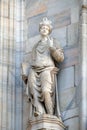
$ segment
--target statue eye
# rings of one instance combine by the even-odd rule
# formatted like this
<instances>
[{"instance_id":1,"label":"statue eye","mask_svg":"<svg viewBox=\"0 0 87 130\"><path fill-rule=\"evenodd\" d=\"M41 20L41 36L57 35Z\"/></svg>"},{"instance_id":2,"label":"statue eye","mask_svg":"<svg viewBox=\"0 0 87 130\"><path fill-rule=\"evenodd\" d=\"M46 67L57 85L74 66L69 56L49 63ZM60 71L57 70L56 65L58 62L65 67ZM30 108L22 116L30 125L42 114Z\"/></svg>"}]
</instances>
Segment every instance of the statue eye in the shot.
<instances>
[{"instance_id":1,"label":"statue eye","mask_svg":"<svg viewBox=\"0 0 87 130\"><path fill-rule=\"evenodd\" d=\"M42 29L46 29L44 26Z\"/></svg>"}]
</instances>

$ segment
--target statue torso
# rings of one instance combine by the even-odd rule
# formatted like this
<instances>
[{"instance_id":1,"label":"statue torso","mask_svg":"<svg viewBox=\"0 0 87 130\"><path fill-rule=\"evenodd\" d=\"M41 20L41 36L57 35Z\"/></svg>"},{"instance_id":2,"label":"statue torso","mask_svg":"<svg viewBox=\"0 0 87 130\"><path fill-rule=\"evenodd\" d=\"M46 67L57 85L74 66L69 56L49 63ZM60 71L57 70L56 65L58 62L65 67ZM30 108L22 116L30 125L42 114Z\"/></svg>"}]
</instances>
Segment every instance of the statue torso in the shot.
<instances>
[{"instance_id":1,"label":"statue torso","mask_svg":"<svg viewBox=\"0 0 87 130\"><path fill-rule=\"evenodd\" d=\"M48 41L42 42L40 40L40 42L36 44L37 45L33 48L32 53L32 66L43 67L45 67L48 66L46 67L50 66L54 66L54 62L50 54L49 46L47 42Z\"/></svg>"}]
</instances>

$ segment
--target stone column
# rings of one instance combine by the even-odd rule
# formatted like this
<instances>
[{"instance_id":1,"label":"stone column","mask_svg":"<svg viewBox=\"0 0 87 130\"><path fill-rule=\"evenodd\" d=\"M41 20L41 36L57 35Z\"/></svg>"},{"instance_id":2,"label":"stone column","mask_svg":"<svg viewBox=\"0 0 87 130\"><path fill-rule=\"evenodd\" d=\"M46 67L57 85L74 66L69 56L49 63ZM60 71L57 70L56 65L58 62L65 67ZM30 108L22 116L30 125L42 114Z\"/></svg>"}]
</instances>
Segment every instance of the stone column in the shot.
<instances>
[{"instance_id":1,"label":"stone column","mask_svg":"<svg viewBox=\"0 0 87 130\"><path fill-rule=\"evenodd\" d=\"M81 31L80 35L81 33L80 38L80 45L81 57L80 62L81 60L80 64L81 62L81 81L80 79L81 83L81 98L80 102L81 100L80 105L80 130L87 130L87 0L82 0L81 7L81 14L80 18L81 16L80 23L80 33Z\"/></svg>"}]
</instances>

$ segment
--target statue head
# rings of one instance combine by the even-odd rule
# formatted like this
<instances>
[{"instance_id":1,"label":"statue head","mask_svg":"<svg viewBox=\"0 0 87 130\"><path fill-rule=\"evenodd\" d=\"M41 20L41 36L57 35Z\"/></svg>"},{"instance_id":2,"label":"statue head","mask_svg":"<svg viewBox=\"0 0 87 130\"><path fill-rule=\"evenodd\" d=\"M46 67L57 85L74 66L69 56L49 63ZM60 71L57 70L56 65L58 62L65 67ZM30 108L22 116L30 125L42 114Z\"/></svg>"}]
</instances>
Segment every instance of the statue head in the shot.
<instances>
[{"instance_id":1,"label":"statue head","mask_svg":"<svg viewBox=\"0 0 87 130\"><path fill-rule=\"evenodd\" d=\"M47 17L44 17L42 21L40 22L39 26L39 30L41 35L45 36L49 35L52 31L52 24L51 26L52 22L50 20L49 21Z\"/></svg>"}]
</instances>

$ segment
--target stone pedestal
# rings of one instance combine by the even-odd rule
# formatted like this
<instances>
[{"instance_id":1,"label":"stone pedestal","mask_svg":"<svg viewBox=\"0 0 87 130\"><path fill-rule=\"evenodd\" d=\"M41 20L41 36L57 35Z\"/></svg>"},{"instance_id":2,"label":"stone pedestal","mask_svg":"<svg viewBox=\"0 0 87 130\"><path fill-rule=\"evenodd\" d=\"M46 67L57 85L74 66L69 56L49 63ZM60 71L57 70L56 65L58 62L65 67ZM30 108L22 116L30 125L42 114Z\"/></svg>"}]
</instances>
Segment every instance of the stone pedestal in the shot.
<instances>
[{"instance_id":1,"label":"stone pedestal","mask_svg":"<svg viewBox=\"0 0 87 130\"><path fill-rule=\"evenodd\" d=\"M45 115L41 115L37 117L33 118L29 121L29 124L27 130L64 130L65 128L65 127L62 121L61 121L55 116L48 115L44 114Z\"/></svg>"}]
</instances>

